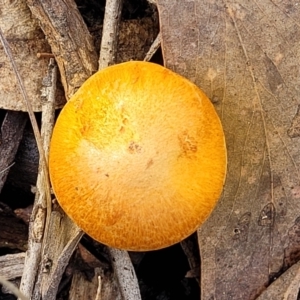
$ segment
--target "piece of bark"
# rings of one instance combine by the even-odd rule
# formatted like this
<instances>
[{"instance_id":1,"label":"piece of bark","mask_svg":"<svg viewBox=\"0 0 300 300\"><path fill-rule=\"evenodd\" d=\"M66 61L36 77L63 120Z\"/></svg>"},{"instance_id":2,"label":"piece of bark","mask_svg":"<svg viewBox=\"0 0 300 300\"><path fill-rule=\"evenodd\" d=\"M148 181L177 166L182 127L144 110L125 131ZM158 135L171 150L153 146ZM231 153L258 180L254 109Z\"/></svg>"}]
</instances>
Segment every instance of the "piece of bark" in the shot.
<instances>
[{"instance_id":1,"label":"piece of bark","mask_svg":"<svg viewBox=\"0 0 300 300\"><path fill-rule=\"evenodd\" d=\"M0 19L0 27L9 43L18 68L21 76L23 80L34 111L40 111L42 107L42 100L40 96L40 90L42 86L42 80L47 69L48 61L37 57L37 52L49 52L50 48L39 26L37 21L32 19L30 11L26 4L26 0L19 0L15 1L5 0L1 2ZM4 108L10 110L27 111L27 108L18 88L16 78L11 66L10 62L6 55L2 45L0 45L0 108ZM65 101L64 95L62 89L58 89L56 96L56 107L61 107Z\"/></svg>"},{"instance_id":2,"label":"piece of bark","mask_svg":"<svg viewBox=\"0 0 300 300\"><path fill-rule=\"evenodd\" d=\"M55 300L58 287L64 271L74 250L83 234L83 233L62 211L59 206L51 213L51 217L48 237L45 243L46 246L43 252L42 262L39 281L37 282L34 293L33 299L38 299L42 296L43 299Z\"/></svg>"},{"instance_id":3,"label":"piece of bark","mask_svg":"<svg viewBox=\"0 0 300 300\"><path fill-rule=\"evenodd\" d=\"M1 126L0 145L0 192L1 192L9 172L9 167L13 162L19 146L27 120L28 119L27 114L22 112L18 112L8 111L6 114Z\"/></svg>"},{"instance_id":4,"label":"piece of bark","mask_svg":"<svg viewBox=\"0 0 300 300\"><path fill-rule=\"evenodd\" d=\"M294 263L299 254L293 257L296 241L299 237L299 215L300 176L299 172L300 158L300 140L292 129L299 125L294 117L298 112L300 83L299 81L300 31L297 21L300 17L300 9L296 4L289 1L226 1L202 1L198 0L186 1L157 0L161 26L163 54L166 66L188 78L202 88L212 101L221 119L226 137L228 156L228 169L226 182L221 199L210 217L198 231L201 257L201 299L244 299L256 299L265 288L281 273L286 262Z\"/></svg>"},{"instance_id":5,"label":"piece of bark","mask_svg":"<svg viewBox=\"0 0 300 300\"><path fill-rule=\"evenodd\" d=\"M21 253L11 254L0 256L0 275L8 280L11 280L22 276L24 265L25 258L25 254L26 253L22 252Z\"/></svg>"},{"instance_id":6,"label":"piece of bark","mask_svg":"<svg viewBox=\"0 0 300 300\"><path fill-rule=\"evenodd\" d=\"M72 0L63 1L59 0L55 1L37 1L27 0L27 3L34 17L38 19L41 27L47 38L49 44L57 62L59 69L63 86L65 91L66 98L69 99L83 83L88 78L97 70L98 59L91 36L80 14L74 1Z\"/></svg>"},{"instance_id":7,"label":"piece of bark","mask_svg":"<svg viewBox=\"0 0 300 300\"><path fill-rule=\"evenodd\" d=\"M0 234L0 248L4 248L17 249L23 251L27 250L27 246L28 230L26 225L14 215L12 211L5 205L0 202L0 229L1 227Z\"/></svg>"}]
</instances>

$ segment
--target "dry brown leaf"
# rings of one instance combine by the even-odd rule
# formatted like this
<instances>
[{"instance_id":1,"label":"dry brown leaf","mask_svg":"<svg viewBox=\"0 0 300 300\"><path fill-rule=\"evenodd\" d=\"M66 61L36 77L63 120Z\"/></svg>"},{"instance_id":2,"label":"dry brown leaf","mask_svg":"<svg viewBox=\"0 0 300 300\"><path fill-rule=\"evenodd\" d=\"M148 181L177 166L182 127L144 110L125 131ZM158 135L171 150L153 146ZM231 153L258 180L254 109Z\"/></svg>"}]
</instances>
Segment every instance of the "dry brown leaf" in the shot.
<instances>
[{"instance_id":1,"label":"dry brown leaf","mask_svg":"<svg viewBox=\"0 0 300 300\"><path fill-rule=\"evenodd\" d=\"M47 73L49 60L45 59L38 59L37 54L43 52L50 52L50 48L45 39L44 35L40 29L37 21L32 18L30 11L26 4L25 0L9 1L11 0L0 0L0 26L10 46L11 50L32 105L34 111L42 111L42 102L45 97L42 98L42 94L43 80ZM0 43L0 108L5 109L21 111L27 111L27 107L21 95L18 84L9 59ZM62 88L58 88L56 94L56 107L62 107L65 102L65 100Z\"/></svg>"},{"instance_id":2,"label":"dry brown leaf","mask_svg":"<svg viewBox=\"0 0 300 300\"><path fill-rule=\"evenodd\" d=\"M265 290L261 294L256 300L299 300L298 296L300 284L300 261L291 267L285 272L276 280Z\"/></svg>"},{"instance_id":3,"label":"dry brown leaf","mask_svg":"<svg viewBox=\"0 0 300 300\"><path fill-rule=\"evenodd\" d=\"M199 231L199 238L202 262L202 299L255 299L271 282L300 258L300 189L299 176L300 150L300 114L299 110L300 72L300 2L285 0L237 1L167 0L157 0L160 16L163 52L166 66L189 78L202 88L213 102L224 126L228 150L228 174L222 198L212 215L206 223Z\"/></svg>"}]
</instances>

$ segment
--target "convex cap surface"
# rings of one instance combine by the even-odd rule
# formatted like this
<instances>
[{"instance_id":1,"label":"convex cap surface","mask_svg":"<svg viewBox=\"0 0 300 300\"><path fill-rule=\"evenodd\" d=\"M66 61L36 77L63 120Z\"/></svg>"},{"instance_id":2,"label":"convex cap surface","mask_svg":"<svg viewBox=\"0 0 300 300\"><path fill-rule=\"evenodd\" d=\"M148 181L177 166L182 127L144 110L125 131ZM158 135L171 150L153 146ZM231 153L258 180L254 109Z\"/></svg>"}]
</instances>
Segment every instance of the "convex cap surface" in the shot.
<instances>
[{"instance_id":1,"label":"convex cap surface","mask_svg":"<svg viewBox=\"0 0 300 300\"><path fill-rule=\"evenodd\" d=\"M98 72L88 79L64 107L59 116L52 137L49 161L51 182L58 201L70 218L89 235L100 242L113 247L130 250L141 251L163 248L180 241L195 231L206 219L214 207L222 191L226 169L226 150L223 131L220 121L210 101L200 89L188 80L161 66L151 63L133 61L109 67Z\"/></svg>"}]
</instances>

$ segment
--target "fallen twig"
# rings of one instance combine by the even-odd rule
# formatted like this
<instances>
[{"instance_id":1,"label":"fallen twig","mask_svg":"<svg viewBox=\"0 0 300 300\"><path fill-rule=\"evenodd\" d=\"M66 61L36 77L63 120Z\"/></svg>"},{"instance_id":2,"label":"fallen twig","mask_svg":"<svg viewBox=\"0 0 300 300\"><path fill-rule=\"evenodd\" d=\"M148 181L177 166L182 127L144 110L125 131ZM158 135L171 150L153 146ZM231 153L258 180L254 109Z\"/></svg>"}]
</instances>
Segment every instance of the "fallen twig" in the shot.
<instances>
[{"instance_id":1,"label":"fallen twig","mask_svg":"<svg viewBox=\"0 0 300 300\"><path fill-rule=\"evenodd\" d=\"M16 162L12 162L11 164L2 170L0 170L0 174L5 172L11 168L15 163Z\"/></svg>"},{"instance_id":2,"label":"fallen twig","mask_svg":"<svg viewBox=\"0 0 300 300\"><path fill-rule=\"evenodd\" d=\"M161 44L161 35L159 32L156 38L152 44L146 55L144 59L144 61L150 61L153 56L159 48Z\"/></svg>"},{"instance_id":3,"label":"fallen twig","mask_svg":"<svg viewBox=\"0 0 300 300\"><path fill-rule=\"evenodd\" d=\"M47 194L50 193L50 182L49 185L49 191L44 185L45 181L49 182L48 175L48 167L46 173L44 168L41 168L38 174L35 201L30 219L29 228L28 250L27 252L23 274L20 287L26 296L31 296L34 288L41 260L45 245L45 241L47 237L49 224L51 213L51 199L47 201ZM48 154L51 134L54 124L55 102L55 97L57 74L57 68L52 58L49 64L46 87L45 88L45 99L42 110L42 122L41 133L43 146L43 150L45 154L44 158L48 166ZM40 156L40 165L44 164ZM47 206L45 206L45 202L47 202Z\"/></svg>"},{"instance_id":4,"label":"fallen twig","mask_svg":"<svg viewBox=\"0 0 300 300\"><path fill-rule=\"evenodd\" d=\"M141 297L138 282L135 271L130 258L127 251L117 249L113 248L109 248L109 250L114 271L119 284L120 291L123 299L126 300L136 300L141 299Z\"/></svg>"},{"instance_id":5,"label":"fallen twig","mask_svg":"<svg viewBox=\"0 0 300 300\"><path fill-rule=\"evenodd\" d=\"M115 63L116 61L116 56L118 41L119 26L123 0L107 0L106 2L104 19L102 37L100 50L99 65L99 70L104 68Z\"/></svg>"},{"instance_id":6,"label":"fallen twig","mask_svg":"<svg viewBox=\"0 0 300 300\"><path fill-rule=\"evenodd\" d=\"M97 291L96 295L95 300L101 300L101 276L98 276L98 284Z\"/></svg>"}]
</instances>

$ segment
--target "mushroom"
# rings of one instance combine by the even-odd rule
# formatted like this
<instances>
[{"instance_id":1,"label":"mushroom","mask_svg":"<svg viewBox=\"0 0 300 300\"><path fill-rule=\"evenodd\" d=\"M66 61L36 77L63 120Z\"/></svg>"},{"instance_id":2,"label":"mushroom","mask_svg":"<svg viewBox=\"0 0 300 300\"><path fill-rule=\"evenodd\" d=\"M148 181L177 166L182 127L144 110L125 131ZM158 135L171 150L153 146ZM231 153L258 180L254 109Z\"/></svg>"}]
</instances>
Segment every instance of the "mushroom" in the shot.
<instances>
[{"instance_id":1,"label":"mushroom","mask_svg":"<svg viewBox=\"0 0 300 300\"><path fill-rule=\"evenodd\" d=\"M98 72L88 79L63 108L55 126L51 142L49 162L51 182L58 201L65 212L80 228L97 241L112 247L135 251L145 251L163 248L178 242L190 235L205 221L214 207L222 191L226 170L226 151L224 135L219 118L207 96L195 85L179 75L159 65L146 62L132 61L108 67Z\"/></svg>"}]
</instances>

